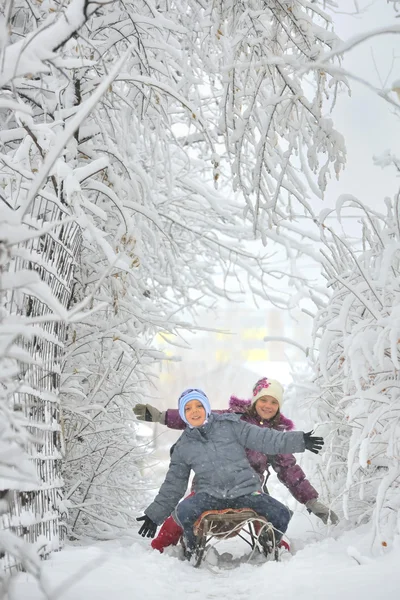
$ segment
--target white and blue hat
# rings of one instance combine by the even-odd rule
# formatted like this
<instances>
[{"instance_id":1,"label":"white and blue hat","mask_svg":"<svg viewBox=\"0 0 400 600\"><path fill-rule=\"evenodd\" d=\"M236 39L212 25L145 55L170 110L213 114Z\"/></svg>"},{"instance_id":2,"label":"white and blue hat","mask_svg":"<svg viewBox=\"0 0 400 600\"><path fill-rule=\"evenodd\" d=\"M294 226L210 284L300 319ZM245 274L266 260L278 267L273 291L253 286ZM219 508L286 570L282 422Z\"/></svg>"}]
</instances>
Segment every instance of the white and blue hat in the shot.
<instances>
[{"instance_id":1,"label":"white and blue hat","mask_svg":"<svg viewBox=\"0 0 400 600\"><path fill-rule=\"evenodd\" d=\"M181 418L185 423L189 425L189 424L185 416L185 407L187 403L193 400L197 400L202 403L206 413L206 420L211 413L211 409L209 400L205 393L201 390L196 388L189 388L183 391L178 401L179 409L179 414Z\"/></svg>"}]
</instances>

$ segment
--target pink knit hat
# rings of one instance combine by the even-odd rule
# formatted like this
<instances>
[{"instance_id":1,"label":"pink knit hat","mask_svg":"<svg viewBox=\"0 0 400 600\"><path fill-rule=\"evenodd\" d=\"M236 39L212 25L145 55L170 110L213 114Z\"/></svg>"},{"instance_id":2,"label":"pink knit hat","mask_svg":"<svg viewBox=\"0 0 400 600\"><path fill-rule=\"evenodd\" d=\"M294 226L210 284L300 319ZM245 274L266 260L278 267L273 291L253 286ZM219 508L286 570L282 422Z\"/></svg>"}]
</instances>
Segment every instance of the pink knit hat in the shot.
<instances>
[{"instance_id":1,"label":"pink knit hat","mask_svg":"<svg viewBox=\"0 0 400 600\"><path fill-rule=\"evenodd\" d=\"M255 385L253 389L252 400L253 406L257 400L262 397L267 395L273 397L277 400L279 404L279 408L281 408L283 403L283 393L284 391L282 385L278 381L273 379L269 379L265 377L259 380Z\"/></svg>"}]
</instances>

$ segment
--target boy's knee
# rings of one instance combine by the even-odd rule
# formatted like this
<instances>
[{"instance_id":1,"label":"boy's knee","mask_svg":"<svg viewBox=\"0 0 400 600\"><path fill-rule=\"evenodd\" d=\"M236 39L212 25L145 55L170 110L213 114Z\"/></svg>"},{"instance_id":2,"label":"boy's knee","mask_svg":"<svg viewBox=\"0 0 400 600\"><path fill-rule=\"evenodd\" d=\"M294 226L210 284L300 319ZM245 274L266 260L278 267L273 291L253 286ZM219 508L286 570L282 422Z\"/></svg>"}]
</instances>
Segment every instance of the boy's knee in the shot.
<instances>
[{"instance_id":1,"label":"boy's knee","mask_svg":"<svg viewBox=\"0 0 400 600\"><path fill-rule=\"evenodd\" d=\"M179 503L175 510L175 512L176 518L179 524L183 522L181 521L185 519L186 509L185 511L185 506L182 506L183 503Z\"/></svg>"},{"instance_id":2,"label":"boy's knee","mask_svg":"<svg viewBox=\"0 0 400 600\"><path fill-rule=\"evenodd\" d=\"M293 513L290 509L285 506L284 514L284 518L286 522L286 525L288 525L292 517Z\"/></svg>"},{"instance_id":3,"label":"boy's knee","mask_svg":"<svg viewBox=\"0 0 400 600\"><path fill-rule=\"evenodd\" d=\"M180 503L179 503L175 511L176 516L179 523L185 522L189 517L189 520L193 511L192 504L190 501L184 501Z\"/></svg>"}]
</instances>

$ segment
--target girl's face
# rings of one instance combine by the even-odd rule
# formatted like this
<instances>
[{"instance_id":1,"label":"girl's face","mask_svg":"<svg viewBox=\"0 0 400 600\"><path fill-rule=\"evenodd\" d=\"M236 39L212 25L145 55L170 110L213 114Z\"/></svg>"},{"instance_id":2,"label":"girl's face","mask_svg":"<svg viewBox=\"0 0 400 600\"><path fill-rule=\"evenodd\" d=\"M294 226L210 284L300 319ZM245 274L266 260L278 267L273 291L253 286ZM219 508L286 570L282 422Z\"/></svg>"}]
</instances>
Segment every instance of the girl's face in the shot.
<instances>
[{"instance_id":1,"label":"girl's face","mask_svg":"<svg viewBox=\"0 0 400 600\"><path fill-rule=\"evenodd\" d=\"M206 418L206 412L204 407L202 403L198 400L190 400L185 406L185 417L187 421L191 426L196 427L200 427L205 422Z\"/></svg>"},{"instance_id":2,"label":"girl's face","mask_svg":"<svg viewBox=\"0 0 400 600\"><path fill-rule=\"evenodd\" d=\"M258 399L255 405L256 412L261 419L271 420L277 413L279 409L279 404L277 400L273 397L268 395L265 395Z\"/></svg>"}]
</instances>

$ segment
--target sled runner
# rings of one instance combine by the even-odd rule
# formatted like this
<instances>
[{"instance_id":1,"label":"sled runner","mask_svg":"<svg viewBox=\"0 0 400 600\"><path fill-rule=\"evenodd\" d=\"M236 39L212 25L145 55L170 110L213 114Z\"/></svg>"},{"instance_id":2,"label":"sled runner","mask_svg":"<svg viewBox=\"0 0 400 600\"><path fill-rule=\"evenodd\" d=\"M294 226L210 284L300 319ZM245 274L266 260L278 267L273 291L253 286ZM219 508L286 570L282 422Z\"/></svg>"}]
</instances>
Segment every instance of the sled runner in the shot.
<instances>
[{"instance_id":1,"label":"sled runner","mask_svg":"<svg viewBox=\"0 0 400 600\"><path fill-rule=\"evenodd\" d=\"M279 551L275 541L275 532L271 524L263 517L258 515L254 510L246 508L238 509L211 510L203 513L194 524L194 532L197 538L197 544L195 552L195 567L199 567L207 551L210 548L209 543L215 537L217 541L228 539L237 536L249 544L253 552L259 548L268 559L279 560Z\"/></svg>"}]
</instances>

